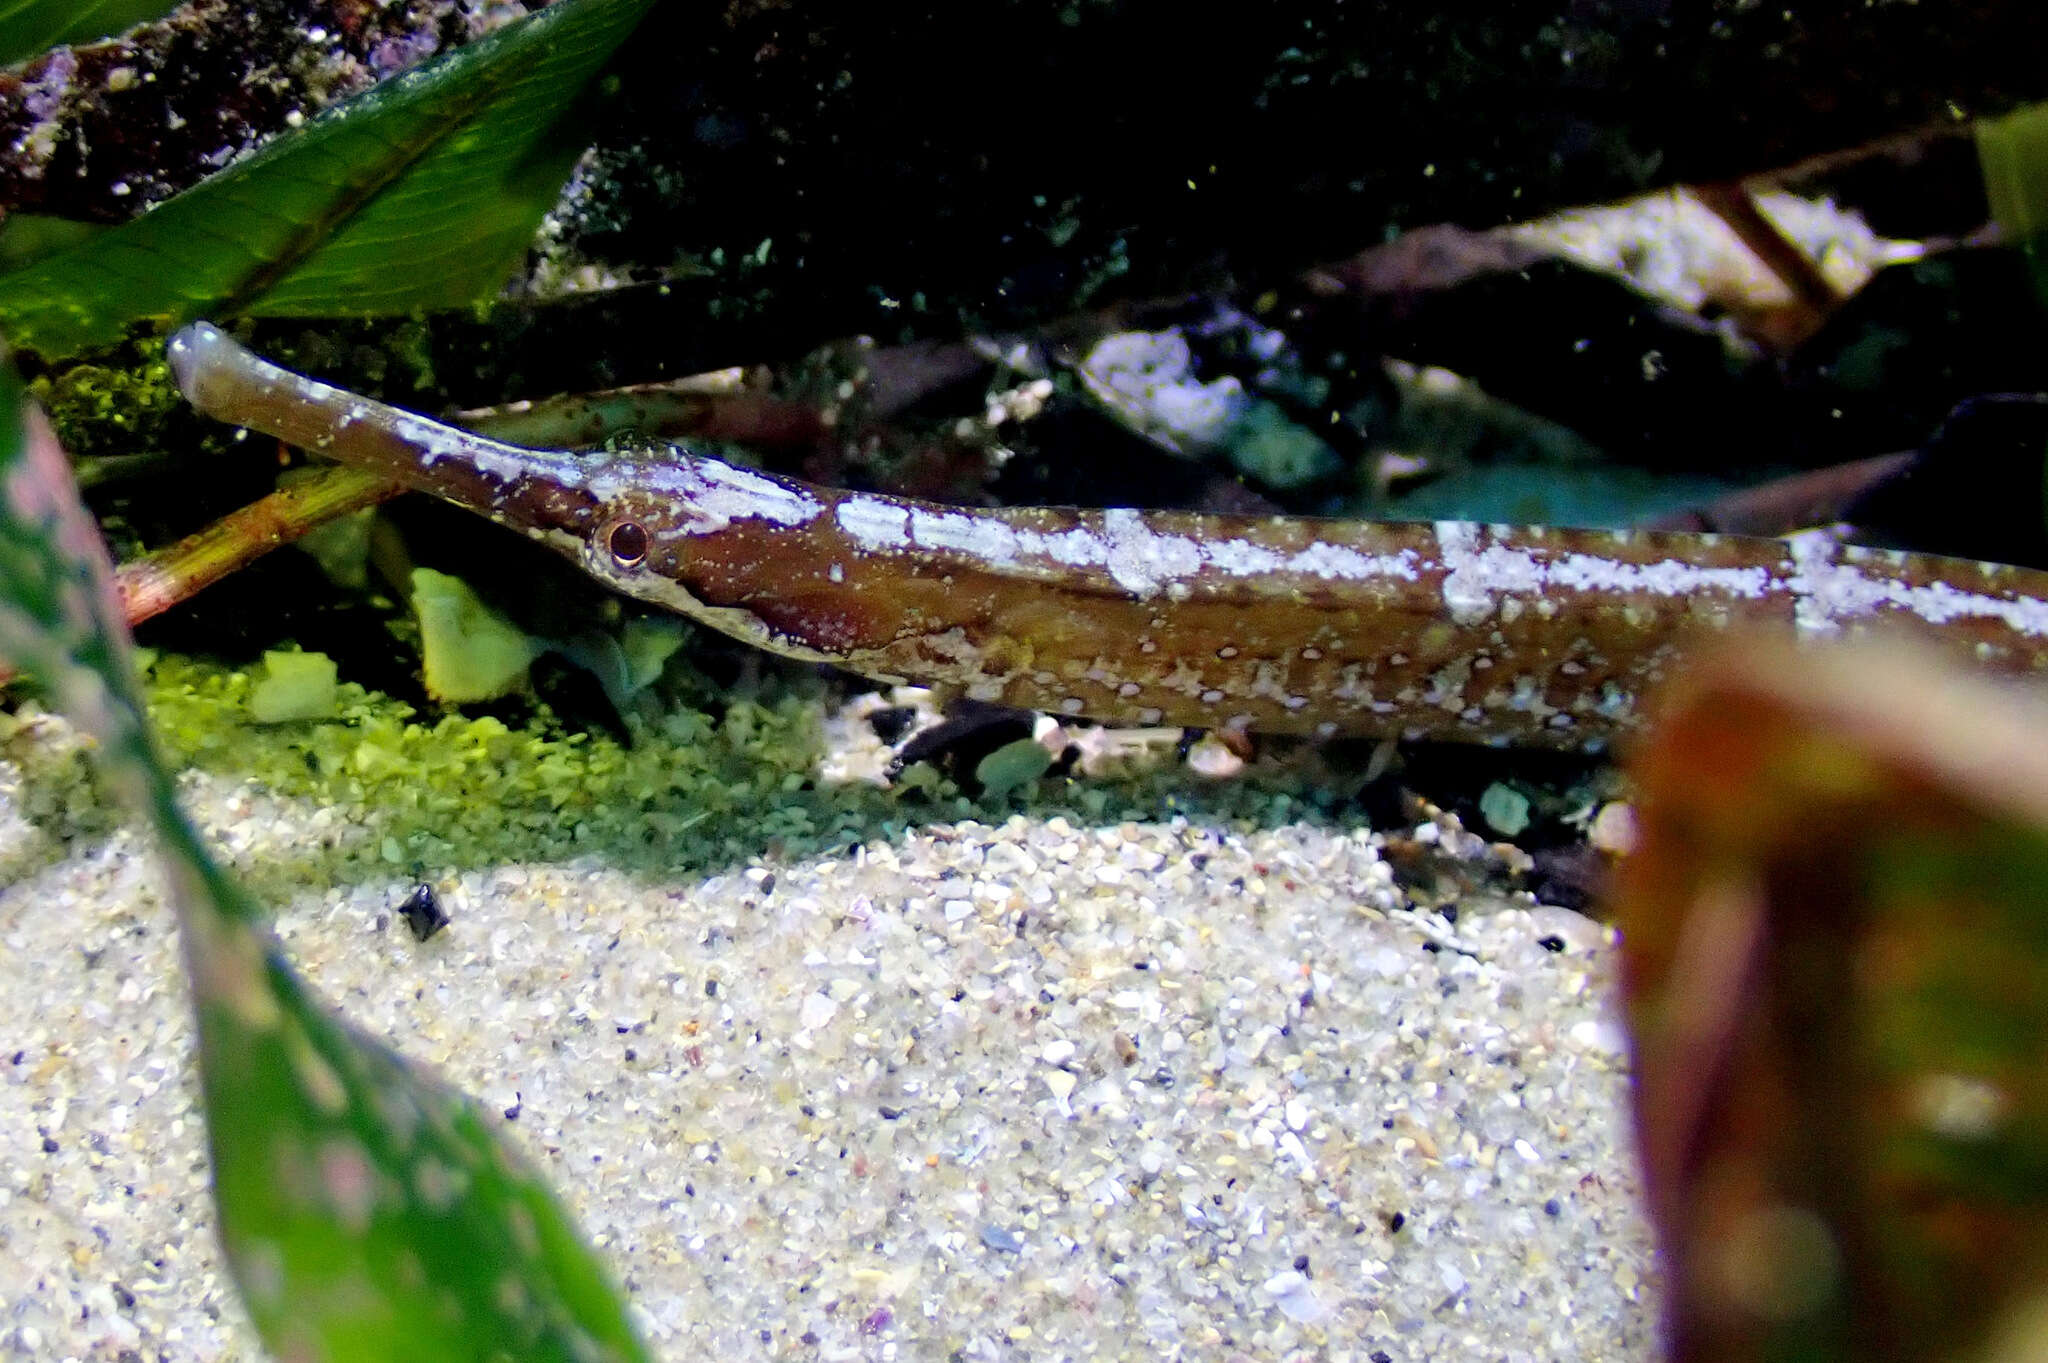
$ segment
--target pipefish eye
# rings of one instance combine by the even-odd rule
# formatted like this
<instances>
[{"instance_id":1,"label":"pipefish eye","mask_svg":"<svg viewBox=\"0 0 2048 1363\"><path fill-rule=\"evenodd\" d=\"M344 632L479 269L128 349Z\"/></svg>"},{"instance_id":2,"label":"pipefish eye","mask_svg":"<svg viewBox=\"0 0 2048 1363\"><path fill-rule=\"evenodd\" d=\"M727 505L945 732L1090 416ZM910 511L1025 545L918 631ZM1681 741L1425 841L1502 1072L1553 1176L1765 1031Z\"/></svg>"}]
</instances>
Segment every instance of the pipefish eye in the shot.
<instances>
[{"instance_id":1,"label":"pipefish eye","mask_svg":"<svg viewBox=\"0 0 2048 1363\"><path fill-rule=\"evenodd\" d=\"M615 565L622 569L635 569L645 562L650 545L650 537L644 526L631 520L616 522L606 534L605 543Z\"/></svg>"}]
</instances>

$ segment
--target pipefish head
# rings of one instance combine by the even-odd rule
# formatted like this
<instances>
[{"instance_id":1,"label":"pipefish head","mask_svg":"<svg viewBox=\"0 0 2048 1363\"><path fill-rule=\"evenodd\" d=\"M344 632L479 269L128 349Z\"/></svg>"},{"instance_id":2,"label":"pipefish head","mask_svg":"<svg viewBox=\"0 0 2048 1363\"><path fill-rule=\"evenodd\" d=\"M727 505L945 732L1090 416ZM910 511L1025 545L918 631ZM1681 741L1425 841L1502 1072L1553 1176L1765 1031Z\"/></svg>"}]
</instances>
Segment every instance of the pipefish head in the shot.
<instances>
[{"instance_id":1,"label":"pipefish head","mask_svg":"<svg viewBox=\"0 0 2048 1363\"><path fill-rule=\"evenodd\" d=\"M261 359L209 324L199 323L174 335L167 355L182 390L197 409L222 421L257 429L301 448L381 473L404 486L438 496L556 548L621 593L687 608L677 585L703 560L730 551L722 533L742 522L752 529L796 529L820 517L826 509L817 488L747 469L676 446L583 455L508 445L321 383Z\"/></svg>"},{"instance_id":2,"label":"pipefish head","mask_svg":"<svg viewBox=\"0 0 2048 1363\"><path fill-rule=\"evenodd\" d=\"M693 575L693 566L725 552L724 535L739 522L766 529L800 527L822 515L825 507L816 489L800 482L739 467L676 445L659 449L603 455L590 466L584 485L599 499L580 558L587 572L622 593L673 604L675 584Z\"/></svg>"}]
</instances>

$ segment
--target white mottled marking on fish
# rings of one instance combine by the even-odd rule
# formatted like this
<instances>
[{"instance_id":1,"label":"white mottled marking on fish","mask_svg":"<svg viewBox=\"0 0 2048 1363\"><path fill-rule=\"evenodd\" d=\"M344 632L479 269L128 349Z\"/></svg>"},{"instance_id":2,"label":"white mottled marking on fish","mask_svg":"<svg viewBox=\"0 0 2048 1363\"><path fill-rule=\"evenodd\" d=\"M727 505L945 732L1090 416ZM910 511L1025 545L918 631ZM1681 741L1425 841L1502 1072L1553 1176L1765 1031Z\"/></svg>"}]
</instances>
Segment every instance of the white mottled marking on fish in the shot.
<instances>
[{"instance_id":1,"label":"white mottled marking on fish","mask_svg":"<svg viewBox=\"0 0 2048 1363\"><path fill-rule=\"evenodd\" d=\"M1891 610L1906 612L1935 626L1962 618L1986 618L1999 621L2018 634L2034 638L2048 637L2048 602L2029 596L2006 598L1970 592L1944 581L1917 587L1894 579L1866 575L1851 561L1842 561L1834 539L1823 531L1789 537L1786 543L1795 569L1783 582L1795 599L1795 620L1802 633L1833 634L1843 621Z\"/></svg>"},{"instance_id":2,"label":"white mottled marking on fish","mask_svg":"<svg viewBox=\"0 0 2048 1363\"><path fill-rule=\"evenodd\" d=\"M1320 541L1289 554L1235 539L1208 541L1195 536L1156 531L1141 512L1115 508L1102 513L1099 531L1082 526L1046 533L978 515L903 505L859 494L840 501L834 513L840 528L866 549L903 551L913 547L966 554L998 570L1011 569L1032 556L1067 568L1105 567L1117 584L1141 600L1154 596L1185 597L1188 582L1213 573L1235 578L1292 572L1327 580L1366 581L1382 577L1413 581L1420 570L1413 550L1378 555Z\"/></svg>"}]
</instances>

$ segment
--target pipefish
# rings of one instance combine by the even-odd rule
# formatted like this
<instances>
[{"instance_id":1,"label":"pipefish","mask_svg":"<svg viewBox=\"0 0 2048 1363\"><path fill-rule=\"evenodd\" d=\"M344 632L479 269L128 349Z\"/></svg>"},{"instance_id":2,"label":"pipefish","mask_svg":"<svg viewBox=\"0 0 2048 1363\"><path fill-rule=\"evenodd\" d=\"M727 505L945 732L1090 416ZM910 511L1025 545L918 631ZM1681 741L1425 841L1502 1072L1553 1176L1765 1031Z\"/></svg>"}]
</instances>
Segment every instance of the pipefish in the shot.
<instances>
[{"instance_id":1,"label":"pipefish","mask_svg":"<svg viewBox=\"0 0 2048 1363\"><path fill-rule=\"evenodd\" d=\"M173 336L168 359L196 409L454 502L560 551L605 585L781 655L1014 707L1120 723L1596 749L1639 722L1642 698L1700 636L1743 625L1812 640L1894 627L1928 635L1995 671L2034 672L2048 666L2048 572L1950 558L1842 546L1819 534L1779 539L1675 532L1586 531L1455 522L1397 523L1043 507L974 509L822 486L737 466L682 446L586 454L508 446L327 385L266 362L204 322Z\"/></svg>"}]
</instances>

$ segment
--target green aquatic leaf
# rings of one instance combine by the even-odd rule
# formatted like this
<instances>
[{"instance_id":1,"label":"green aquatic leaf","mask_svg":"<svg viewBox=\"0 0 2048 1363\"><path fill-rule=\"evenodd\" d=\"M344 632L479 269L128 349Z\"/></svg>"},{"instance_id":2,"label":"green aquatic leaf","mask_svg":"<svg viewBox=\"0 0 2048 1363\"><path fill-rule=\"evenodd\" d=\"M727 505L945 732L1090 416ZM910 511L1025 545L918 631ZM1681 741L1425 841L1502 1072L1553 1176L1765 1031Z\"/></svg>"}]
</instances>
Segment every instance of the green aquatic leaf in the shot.
<instances>
[{"instance_id":1,"label":"green aquatic leaf","mask_svg":"<svg viewBox=\"0 0 2048 1363\"><path fill-rule=\"evenodd\" d=\"M1973 127L1992 217L2011 240L2024 240L2048 232L2048 104L2032 104L1999 117L1978 120Z\"/></svg>"},{"instance_id":2,"label":"green aquatic leaf","mask_svg":"<svg viewBox=\"0 0 2048 1363\"><path fill-rule=\"evenodd\" d=\"M178 7L174 0L63 0L0 0L0 65L12 65L60 44L82 44L118 34L132 27L164 17Z\"/></svg>"},{"instance_id":3,"label":"green aquatic leaf","mask_svg":"<svg viewBox=\"0 0 2048 1363\"><path fill-rule=\"evenodd\" d=\"M526 686L529 667L544 648L481 599L460 579L424 567L412 569L410 604L420 629L423 679L428 694L440 700L464 703L496 699Z\"/></svg>"},{"instance_id":4,"label":"green aquatic leaf","mask_svg":"<svg viewBox=\"0 0 2048 1363\"><path fill-rule=\"evenodd\" d=\"M1008 743L990 753L977 764L974 774L985 798L999 801L1011 791L1026 787L1040 778L1050 769L1055 756L1043 745L1030 737Z\"/></svg>"},{"instance_id":5,"label":"green aquatic leaf","mask_svg":"<svg viewBox=\"0 0 2048 1363\"><path fill-rule=\"evenodd\" d=\"M112 229L105 224L91 223L43 215L13 212L0 222L0 272L12 272L77 246Z\"/></svg>"},{"instance_id":6,"label":"green aquatic leaf","mask_svg":"<svg viewBox=\"0 0 2048 1363\"><path fill-rule=\"evenodd\" d=\"M201 995L202 1076L223 1240L246 1304L268 1347L281 1358L319 1358L334 1363L432 1363L458 1358L624 1363L646 1359L605 1272L545 1183L494 1131L494 1118L338 1020L311 996L267 939L231 931L207 940L226 920L215 917L195 935L195 986Z\"/></svg>"},{"instance_id":7,"label":"green aquatic leaf","mask_svg":"<svg viewBox=\"0 0 2048 1363\"><path fill-rule=\"evenodd\" d=\"M249 698L250 715L256 722L266 724L332 718L338 705L338 666L329 656L315 652L273 650L264 654L265 676L254 685Z\"/></svg>"},{"instance_id":8,"label":"green aquatic leaf","mask_svg":"<svg viewBox=\"0 0 2048 1363\"><path fill-rule=\"evenodd\" d=\"M366 315L465 305L493 294L515 268L581 149L566 116L591 76L638 22L653 0L559 0L555 5L349 100L131 222L76 247L0 278L0 330L17 346L54 359L116 342L136 323L231 315Z\"/></svg>"},{"instance_id":9,"label":"green aquatic leaf","mask_svg":"<svg viewBox=\"0 0 2048 1363\"><path fill-rule=\"evenodd\" d=\"M476 1106L337 1019L292 972L256 905L217 864L176 802L171 776L154 754L104 549L71 484L63 452L5 364L0 369L0 657L32 672L79 726L96 738L105 774L152 826L167 864L196 1003L202 1077L222 1238L237 1282L265 1343L277 1357L343 1363L441 1363L452 1359L635 1363L647 1357L606 1274L550 1191Z\"/></svg>"},{"instance_id":10,"label":"green aquatic leaf","mask_svg":"<svg viewBox=\"0 0 2048 1363\"><path fill-rule=\"evenodd\" d=\"M1992 220L2000 227L2006 241L2021 250L2032 266L2037 294L2048 303L2048 103L2027 105L2003 116L1978 120L1972 127Z\"/></svg>"}]
</instances>

